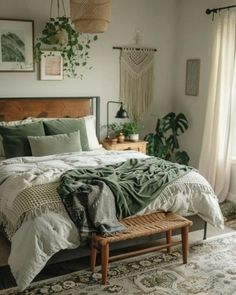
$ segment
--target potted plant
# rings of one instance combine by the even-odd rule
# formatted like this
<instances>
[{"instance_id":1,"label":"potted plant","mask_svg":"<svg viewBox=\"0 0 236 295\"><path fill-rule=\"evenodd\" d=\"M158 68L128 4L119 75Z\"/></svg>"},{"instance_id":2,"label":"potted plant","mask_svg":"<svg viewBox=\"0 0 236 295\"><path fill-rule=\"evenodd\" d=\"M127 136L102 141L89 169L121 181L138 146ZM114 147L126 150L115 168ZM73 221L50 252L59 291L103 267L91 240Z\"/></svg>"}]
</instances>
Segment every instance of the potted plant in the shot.
<instances>
[{"instance_id":1,"label":"potted plant","mask_svg":"<svg viewBox=\"0 0 236 295\"><path fill-rule=\"evenodd\" d=\"M36 62L40 61L44 50L60 51L63 58L63 69L66 76L71 77L77 77L78 75L77 71L78 67L86 67L89 56L90 42L97 40L97 35L92 35L84 34L80 33L75 30L70 18L63 16L58 16L58 17L50 19L46 24L41 37L37 39L34 49L34 54Z\"/></svg>"},{"instance_id":2,"label":"potted plant","mask_svg":"<svg viewBox=\"0 0 236 295\"><path fill-rule=\"evenodd\" d=\"M178 136L183 133L188 129L188 121L183 113L175 114L173 111L163 117L158 119L157 122L155 132L147 134L144 139L148 142L147 151L148 155L159 157L168 160L182 164L188 165L189 160L189 156L186 151L181 151L178 140Z\"/></svg>"},{"instance_id":3,"label":"potted plant","mask_svg":"<svg viewBox=\"0 0 236 295\"><path fill-rule=\"evenodd\" d=\"M127 138L132 141L138 141L139 139L139 127L140 127L138 122L136 121L131 121L123 124L123 127L122 132L126 138Z\"/></svg>"},{"instance_id":4,"label":"potted plant","mask_svg":"<svg viewBox=\"0 0 236 295\"><path fill-rule=\"evenodd\" d=\"M119 134L123 132L123 124L121 123L111 123L113 124L109 124L107 127L109 131L109 135L111 138L114 137L118 136ZM111 131L111 135L110 133Z\"/></svg>"}]
</instances>

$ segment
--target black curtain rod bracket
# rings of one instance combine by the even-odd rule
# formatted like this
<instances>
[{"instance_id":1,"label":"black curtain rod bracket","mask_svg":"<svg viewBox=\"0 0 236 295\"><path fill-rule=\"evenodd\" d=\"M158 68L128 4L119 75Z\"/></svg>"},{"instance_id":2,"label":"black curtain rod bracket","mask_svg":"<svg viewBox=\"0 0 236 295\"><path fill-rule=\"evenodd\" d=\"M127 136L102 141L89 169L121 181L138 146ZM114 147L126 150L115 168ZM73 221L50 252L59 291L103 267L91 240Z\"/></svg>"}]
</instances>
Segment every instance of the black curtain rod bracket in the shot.
<instances>
[{"instance_id":1,"label":"black curtain rod bracket","mask_svg":"<svg viewBox=\"0 0 236 295\"><path fill-rule=\"evenodd\" d=\"M212 13L213 13L213 16L216 12L217 13L222 10L229 9L236 7L236 5L232 5L230 6L221 7L210 9L209 8L206 10L206 14L208 14L208 15Z\"/></svg>"},{"instance_id":2,"label":"black curtain rod bracket","mask_svg":"<svg viewBox=\"0 0 236 295\"><path fill-rule=\"evenodd\" d=\"M137 47L132 47L126 46L128 47L123 46L125 47L118 46L114 46L111 48L121 50L124 48L129 48L137 50L144 50L157 51L157 49L153 48L138 47L136 48Z\"/></svg>"}]
</instances>

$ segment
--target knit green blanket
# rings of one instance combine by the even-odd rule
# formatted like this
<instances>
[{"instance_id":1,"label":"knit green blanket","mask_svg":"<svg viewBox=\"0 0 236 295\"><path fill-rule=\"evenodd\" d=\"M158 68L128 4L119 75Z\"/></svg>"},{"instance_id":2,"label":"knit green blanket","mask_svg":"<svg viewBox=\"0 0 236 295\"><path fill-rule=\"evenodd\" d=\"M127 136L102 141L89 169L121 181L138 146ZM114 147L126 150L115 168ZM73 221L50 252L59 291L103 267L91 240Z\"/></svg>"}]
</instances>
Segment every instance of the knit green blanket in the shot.
<instances>
[{"instance_id":1,"label":"knit green blanket","mask_svg":"<svg viewBox=\"0 0 236 295\"><path fill-rule=\"evenodd\" d=\"M103 182L109 187L115 198L116 214L119 219L127 217L135 214L144 208L155 199L159 196L161 192L168 184L192 170L192 168L187 166L174 163L160 159L160 158L151 157L144 159L131 159L121 163L97 168L82 168L68 171L63 174L60 185L58 189L59 194L64 200L75 193L83 194L83 186L77 184L82 183L87 184L94 180ZM89 189L85 185L85 190Z\"/></svg>"}]
</instances>

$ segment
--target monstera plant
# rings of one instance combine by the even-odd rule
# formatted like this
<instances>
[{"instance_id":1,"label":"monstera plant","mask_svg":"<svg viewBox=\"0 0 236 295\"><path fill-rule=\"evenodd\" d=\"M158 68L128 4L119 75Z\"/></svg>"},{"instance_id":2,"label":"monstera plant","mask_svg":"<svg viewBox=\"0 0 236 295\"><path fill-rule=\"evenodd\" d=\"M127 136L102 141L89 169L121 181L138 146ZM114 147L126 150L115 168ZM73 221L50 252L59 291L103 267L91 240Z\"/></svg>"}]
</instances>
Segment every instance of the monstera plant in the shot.
<instances>
[{"instance_id":1,"label":"monstera plant","mask_svg":"<svg viewBox=\"0 0 236 295\"><path fill-rule=\"evenodd\" d=\"M150 133L145 136L145 140L148 142L147 153L150 155L158 157L175 162L182 164L188 165L189 159L190 159L186 151L181 151L178 140L178 136L183 133L188 129L188 121L183 113L175 114L173 111L161 118L158 118L156 126L155 133Z\"/></svg>"},{"instance_id":2,"label":"monstera plant","mask_svg":"<svg viewBox=\"0 0 236 295\"><path fill-rule=\"evenodd\" d=\"M80 33L75 30L70 18L63 16L59 16L55 18L51 18L46 24L41 37L37 39L34 50L35 59L39 62L43 53L43 50L51 50L60 51L63 58L63 69L66 76L71 77L78 77L78 67L86 67L89 57L89 51L91 42L97 40L97 35L85 34Z\"/></svg>"}]
</instances>

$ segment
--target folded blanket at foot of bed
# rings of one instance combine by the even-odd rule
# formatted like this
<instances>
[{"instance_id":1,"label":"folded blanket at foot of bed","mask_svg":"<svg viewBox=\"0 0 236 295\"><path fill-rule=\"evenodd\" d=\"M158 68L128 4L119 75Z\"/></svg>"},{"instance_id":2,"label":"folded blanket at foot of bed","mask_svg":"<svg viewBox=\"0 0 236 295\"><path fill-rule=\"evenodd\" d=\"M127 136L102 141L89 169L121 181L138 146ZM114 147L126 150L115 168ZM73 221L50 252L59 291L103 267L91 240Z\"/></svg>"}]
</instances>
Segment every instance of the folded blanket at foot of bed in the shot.
<instances>
[{"instance_id":1,"label":"folded blanket at foot of bed","mask_svg":"<svg viewBox=\"0 0 236 295\"><path fill-rule=\"evenodd\" d=\"M133 215L144 208L160 195L161 191L170 183L180 177L192 170L190 167L173 163L157 158L148 158L146 159L130 159L122 163L96 168L70 170L64 173L61 179L61 182L58 188L58 192L71 218L78 227L81 233L87 233L92 231L96 231L102 234L107 234L125 229L117 220L123 218Z\"/></svg>"}]
</instances>

